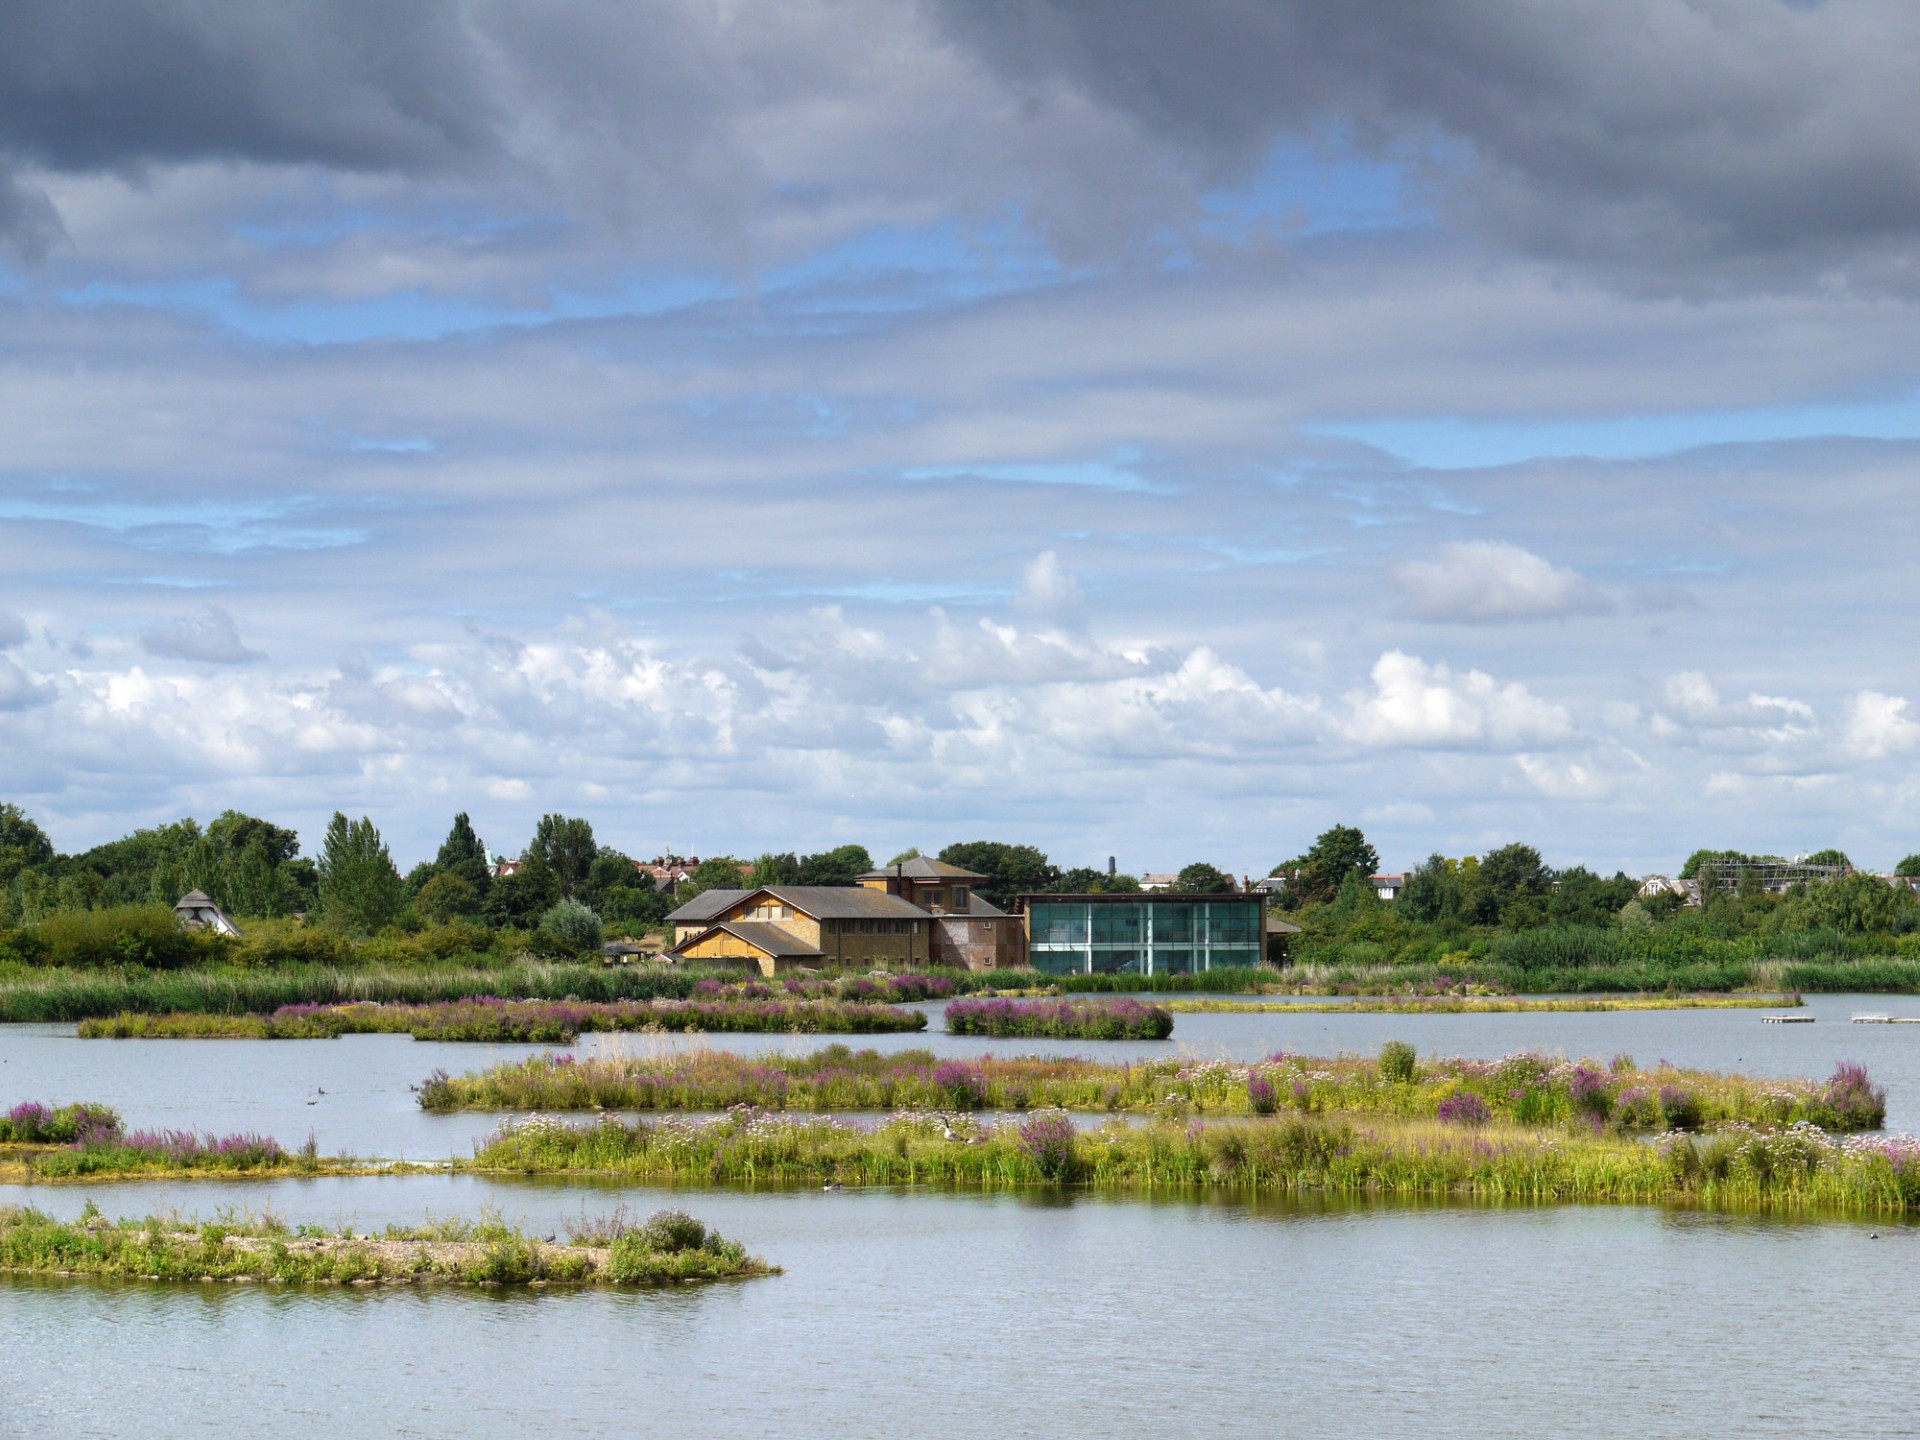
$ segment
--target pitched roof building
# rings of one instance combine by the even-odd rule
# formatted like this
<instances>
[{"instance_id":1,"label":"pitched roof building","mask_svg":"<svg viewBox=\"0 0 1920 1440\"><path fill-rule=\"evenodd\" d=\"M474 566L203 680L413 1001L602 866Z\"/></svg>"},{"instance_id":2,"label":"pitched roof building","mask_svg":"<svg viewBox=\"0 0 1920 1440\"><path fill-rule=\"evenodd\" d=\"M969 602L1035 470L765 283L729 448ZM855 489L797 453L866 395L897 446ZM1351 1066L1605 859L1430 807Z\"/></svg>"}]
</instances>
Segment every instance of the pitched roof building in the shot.
<instances>
[{"instance_id":1,"label":"pitched roof building","mask_svg":"<svg viewBox=\"0 0 1920 1440\"><path fill-rule=\"evenodd\" d=\"M209 929L218 934L239 938L243 933L224 910L202 891L195 889L180 898L174 908L177 922L187 930Z\"/></svg>"}]
</instances>

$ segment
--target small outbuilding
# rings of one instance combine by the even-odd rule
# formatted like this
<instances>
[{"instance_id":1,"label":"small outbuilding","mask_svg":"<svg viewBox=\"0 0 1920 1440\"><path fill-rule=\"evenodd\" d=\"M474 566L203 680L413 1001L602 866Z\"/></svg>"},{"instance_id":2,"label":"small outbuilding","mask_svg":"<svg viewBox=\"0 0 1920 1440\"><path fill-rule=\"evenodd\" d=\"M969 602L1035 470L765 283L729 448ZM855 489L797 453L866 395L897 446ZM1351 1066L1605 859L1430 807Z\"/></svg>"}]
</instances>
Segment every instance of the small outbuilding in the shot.
<instances>
[{"instance_id":1,"label":"small outbuilding","mask_svg":"<svg viewBox=\"0 0 1920 1440\"><path fill-rule=\"evenodd\" d=\"M177 922L186 930L208 929L217 934L239 938L243 932L220 906L201 890L195 889L180 898L174 908Z\"/></svg>"}]
</instances>

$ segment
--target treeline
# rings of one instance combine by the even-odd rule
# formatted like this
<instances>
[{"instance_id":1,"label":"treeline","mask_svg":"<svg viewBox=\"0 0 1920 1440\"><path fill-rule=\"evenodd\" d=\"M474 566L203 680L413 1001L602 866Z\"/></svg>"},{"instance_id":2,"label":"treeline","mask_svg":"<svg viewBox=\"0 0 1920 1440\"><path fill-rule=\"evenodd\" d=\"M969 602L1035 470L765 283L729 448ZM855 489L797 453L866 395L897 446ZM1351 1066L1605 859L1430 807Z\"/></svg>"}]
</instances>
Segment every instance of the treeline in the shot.
<instances>
[{"instance_id":1,"label":"treeline","mask_svg":"<svg viewBox=\"0 0 1920 1440\"><path fill-rule=\"evenodd\" d=\"M560 957L596 950L608 934L640 937L661 926L672 909L705 890L773 885L850 885L877 866L867 848L854 843L811 854L765 853L750 861L724 856L704 859L671 888L663 888L626 853L599 842L588 819L546 814L511 867L496 867L467 813L458 814L434 856L402 873L373 820L334 814L314 855L302 856L296 831L231 810L204 826L189 817L74 854L59 854L44 830L15 804L0 804L0 933L0 957L44 963L129 963L174 967L190 963L209 940L181 938L168 912L183 894L199 889L248 927L247 940L228 949L252 964L343 958L339 939L381 937L389 959L442 958L468 950L501 949ZM1085 867L1062 869L1035 847L990 841L949 844L938 858L988 877L977 892L1004 908L1022 891L1138 891L1138 878ZM1178 888L1206 891L1233 889L1233 879L1210 864L1183 869ZM295 916L311 923L302 933L281 922ZM908 850L887 863L904 862L919 853Z\"/></svg>"},{"instance_id":2,"label":"treeline","mask_svg":"<svg viewBox=\"0 0 1920 1440\"><path fill-rule=\"evenodd\" d=\"M1767 960L1856 962L1873 956L1920 956L1920 896L1869 874L1851 871L1845 854L1828 850L1797 863L1836 871L1776 893L1756 884L1706 884L1695 905L1677 888L1640 898L1641 881L1619 872L1605 877L1581 866L1551 868L1536 847L1516 842L1474 857L1433 855L1407 873L1396 900L1382 901L1372 880L1379 858L1358 827L1338 826L1321 835L1307 852L1272 871L1286 882L1275 903L1303 930L1291 943L1294 960L1334 967L1422 966L1512 977L1576 977L1609 968L1635 975L1637 985L1687 972L1712 985L1714 972ZM1687 880L1740 864L1777 862L1727 850L1699 850L1680 869ZM1920 857L1908 857L1898 874L1920 873Z\"/></svg>"}]
</instances>

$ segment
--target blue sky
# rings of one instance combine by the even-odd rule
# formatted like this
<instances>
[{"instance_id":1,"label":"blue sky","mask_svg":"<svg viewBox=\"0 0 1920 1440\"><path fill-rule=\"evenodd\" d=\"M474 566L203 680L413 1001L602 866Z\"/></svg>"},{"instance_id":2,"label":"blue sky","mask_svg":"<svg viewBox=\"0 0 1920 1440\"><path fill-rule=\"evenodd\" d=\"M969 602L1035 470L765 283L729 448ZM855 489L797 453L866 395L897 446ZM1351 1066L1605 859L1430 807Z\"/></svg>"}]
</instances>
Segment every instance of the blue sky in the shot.
<instances>
[{"instance_id":1,"label":"blue sky","mask_svg":"<svg viewBox=\"0 0 1920 1440\"><path fill-rule=\"evenodd\" d=\"M403 860L429 852L462 808L496 850L517 851L545 810L587 814L603 839L638 854L1031 840L1062 862L1266 871L1336 822L1363 824L1391 867L1526 839L1557 862L1655 872L1701 844L1794 852L1838 844L1870 866L1919 850L1912 479L1920 452L1920 130L1900 57L1920 22L1896 4L1753 5L1271 6L1024 3L978 10L881 0L741 7L729 25L692 0L637 14L471 2L347 16L328 7L23 6L0 20L0 786L72 850L152 822L239 806L316 833L334 808L373 815Z\"/></svg>"}]
</instances>

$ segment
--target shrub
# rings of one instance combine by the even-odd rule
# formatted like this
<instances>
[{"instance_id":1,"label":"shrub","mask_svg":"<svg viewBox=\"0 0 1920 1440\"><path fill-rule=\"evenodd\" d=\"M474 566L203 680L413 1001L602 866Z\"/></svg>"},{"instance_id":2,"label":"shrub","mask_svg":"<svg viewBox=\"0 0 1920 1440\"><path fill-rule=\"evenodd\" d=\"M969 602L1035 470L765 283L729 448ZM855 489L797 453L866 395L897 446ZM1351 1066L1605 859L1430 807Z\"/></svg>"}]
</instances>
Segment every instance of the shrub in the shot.
<instances>
[{"instance_id":1,"label":"shrub","mask_svg":"<svg viewBox=\"0 0 1920 1440\"><path fill-rule=\"evenodd\" d=\"M703 1223L683 1210L668 1209L657 1212L632 1234L639 1248L663 1254L671 1254L701 1249L708 1243L709 1232Z\"/></svg>"},{"instance_id":2,"label":"shrub","mask_svg":"<svg viewBox=\"0 0 1920 1440\"><path fill-rule=\"evenodd\" d=\"M1841 1061L1828 1082L1824 1098L1834 1112L1832 1120L1838 1128L1855 1129L1877 1128L1884 1120L1886 1107L1885 1089L1872 1084L1864 1067L1854 1062Z\"/></svg>"},{"instance_id":3,"label":"shrub","mask_svg":"<svg viewBox=\"0 0 1920 1440\"><path fill-rule=\"evenodd\" d=\"M65 912L48 917L34 928L44 947L43 964L80 967L135 966L152 969L180 969L213 952L219 942L210 935L201 936L182 930L170 908L161 905L116 907L102 910Z\"/></svg>"},{"instance_id":4,"label":"shrub","mask_svg":"<svg viewBox=\"0 0 1920 1440\"><path fill-rule=\"evenodd\" d=\"M974 1109L985 1103L987 1096L987 1083L984 1075L979 1067L958 1061L945 1061L934 1067L931 1078L934 1086L942 1091L954 1106L961 1109Z\"/></svg>"},{"instance_id":5,"label":"shrub","mask_svg":"<svg viewBox=\"0 0 1920 1440\"><path fill-rule=\"evenodd\" d=\"M343 934L324 927L303 925L290 921L253 921L248 923L244 937L231 948L235 964L250 968L264 968L295 964L340 965L350 963L354 957L352 945Z\"/></svg>"},{"instance_id":6,"label":"shrub","mask_svg":"<svg viewBox=\"0 0 1920 1440\"><path fill-rule=\"evenodd\" d=\"M1486 1101L1478 1093L1468 1090L1461 1090L1455 1092L1440 1102L1436 1113L1439 1120L1445 1123L1473 1126L1483 1125L1491 1119L1491 1111Z\"/></svg>"},{"instance_id":7,"label":"shrub","mask_svg":"<svg viewBox=\"0 0 1920 1440\"><path fill-rule=\"evenodd\" d=\"M1690 1131L1698 1128L1702 1118L1702 1109L1698 1097L1683 1087L1663 1084L1658 1093L1660 1109L1665 1124L1669 1129Z\"/></svg>"},{"instance_id":8,"label":"shrub","mask_svg":"<svg viewBox=\"0 0 1920 1440\"><path fill-rule=\"evenodd\" d=\"M1035 1115L1021 1123L1018 1132L1018 1142L1021 1149L1035 1164L1042 1178L1055 1182L1069 1180L1073 1166L1074 1126L1065 1111L1049 1110Z\"/></svg>"},{"instance_id":9,"label":"shrub","mask_svg":"<svg viewBox=\"0 0 1920 1440\"><path fill-rule=\"evenodd\" d=\"M1576 1067L1571 1078L1569 1090L1570 1099L1576 1113L1589 1116L1598 1121L1604 1121L1612 1110L1613 1098L1608 1089L1608 1077L1604 1073L1581 1064Z\"/></svg>"},{"instance_id":10,"label":"shrub","mask_svg":"<svg viewBox=\"0 0 1920 1440\"><path fill-rule=\"evenodd\" d=\"M1380 1061L1380 1074L1385 1082L1398 1084L1411 1084L1417 1077L1417 1051L1413 1045L1400 1041L1390 1041L1383 1044Z\"/></svg>"},{"instance_id":11,"label":"shrub","mask_svg":"<svg viewBox=\"0 0 1920 1440\"><path fill-rule=\"evenodd\" d=\"M1247 1084L1249 1108L1255 1115L1269 1115L1274 1113L1277 1107L1277 1095L1271 1081L1257 1072L1250 1073Z\"/></svg>"},{"instance_id":12,"label":"shrub","mask_svg":"<svg viewBox=\"0 0 1920 1440\"><path fill-rule=\"evenodd\" d=\"M1634 1086L1622 1091L1613 1104L1613 1121L1621 1130L1651 1130L1659 1128L1664 1118L1664 1113L1659 1100L1654 1093L1641 1086Z\"/></svg>"},{"instance_id":13,"label":"shrub","mask_svg":"<svg viewBox=\"0 0 1920 1440\"><path fill-rule=\"evenodd\" d=\"M540 929L571 954L583 954L598 950L605 939L600 916L586 904L571 898L563 898L544 913L540 922Z\"/></svg>"}]
</instances>

